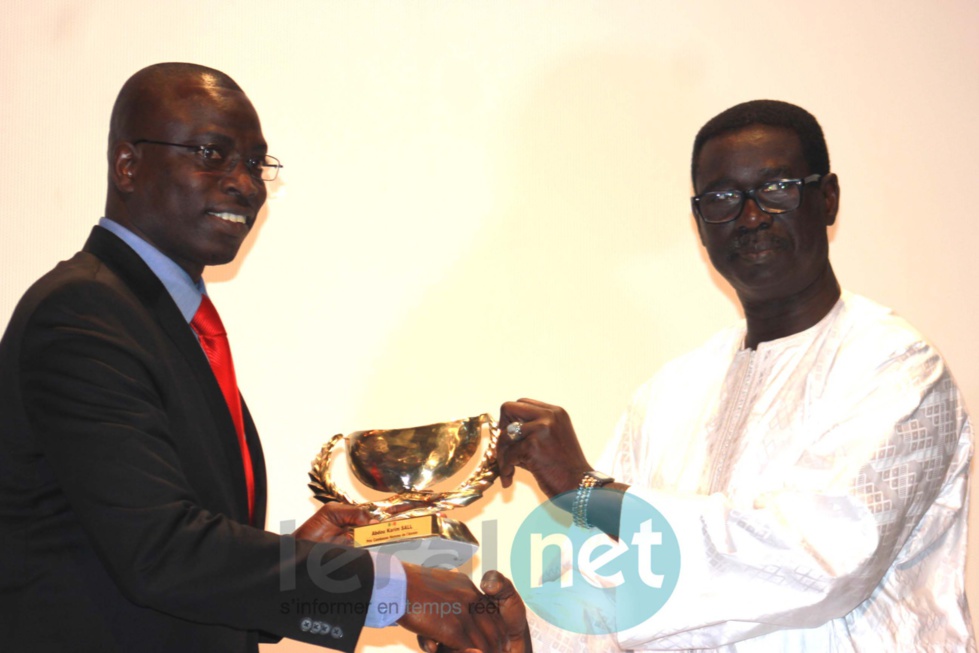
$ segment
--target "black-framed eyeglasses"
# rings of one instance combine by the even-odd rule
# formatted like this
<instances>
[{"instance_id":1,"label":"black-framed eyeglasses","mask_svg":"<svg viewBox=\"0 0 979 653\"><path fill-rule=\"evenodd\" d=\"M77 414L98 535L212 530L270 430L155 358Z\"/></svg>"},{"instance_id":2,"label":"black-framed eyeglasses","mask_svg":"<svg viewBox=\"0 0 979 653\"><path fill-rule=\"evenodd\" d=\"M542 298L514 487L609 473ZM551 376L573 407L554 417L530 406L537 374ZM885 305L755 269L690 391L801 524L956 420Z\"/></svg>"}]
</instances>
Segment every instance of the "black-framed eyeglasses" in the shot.
<instances>
[{"instance_id":1,"label":"black-framed eyeglasses","mask_svg":"<svg viewBox=\"0 0 979 653\"><path fill-rule=\"evenodd\" d=\"M229 147L219 144L211 143L199 145L175 143L148 139L139 139L132 142L133 146L145 143L182 148L196 152L198 163L204 168L211 171L225 173L229 172L235 168L242 157ZM283 166L277 158L267 155L250 158L244 161L247 170L254 179L265 181L272 181L276 179L279 171Z\"/></svg>"},{"instance_id":2,"label":"black-framed eyeglasses","mask_svg":"<svg viewBox=\"0 0 979 653\"><path fill-rule=\"evenodd\" d=\"M785 179L768 181L753 189L745 191L737 190L729 190L706 192L691 198L692 209L705 223L718 224L729 222L736 219L742 211L747 197L753 199L762 211L769 214L779 214L795 210L801 205L804 186L819 181L823 175L813 174L801 179Z\"/></svg>"}]
</instances>

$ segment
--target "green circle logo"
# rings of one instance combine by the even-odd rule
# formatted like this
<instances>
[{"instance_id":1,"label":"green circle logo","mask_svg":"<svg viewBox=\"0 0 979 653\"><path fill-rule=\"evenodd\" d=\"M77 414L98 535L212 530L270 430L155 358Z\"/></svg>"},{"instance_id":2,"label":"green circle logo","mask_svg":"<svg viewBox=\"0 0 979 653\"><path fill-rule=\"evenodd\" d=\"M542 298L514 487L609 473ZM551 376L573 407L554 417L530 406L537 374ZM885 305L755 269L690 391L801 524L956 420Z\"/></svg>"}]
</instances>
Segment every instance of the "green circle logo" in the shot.
<instances>
[{"instance_id":1,"label":"green circle logo","mask_svg":"<svg viewBox=\"0 0 979 653\"><path fill-rule=\"evenodd\" d=\"M675 534L663 515L648 503L631 494L597 487L593 491L593 499L604 492L622 497L619 540L614 540L598 529L585 529L573 526L571 514L555 505L572 505L575 492L559 496L535 509L521 524L511 549L511 573L516 588L529 608L542 618L563 629L581 634L610 634L636 626L655 614L671 596L680 573L680 552ZM605 505L611 496L590 505Z\"/></svg>"}]
</instances>

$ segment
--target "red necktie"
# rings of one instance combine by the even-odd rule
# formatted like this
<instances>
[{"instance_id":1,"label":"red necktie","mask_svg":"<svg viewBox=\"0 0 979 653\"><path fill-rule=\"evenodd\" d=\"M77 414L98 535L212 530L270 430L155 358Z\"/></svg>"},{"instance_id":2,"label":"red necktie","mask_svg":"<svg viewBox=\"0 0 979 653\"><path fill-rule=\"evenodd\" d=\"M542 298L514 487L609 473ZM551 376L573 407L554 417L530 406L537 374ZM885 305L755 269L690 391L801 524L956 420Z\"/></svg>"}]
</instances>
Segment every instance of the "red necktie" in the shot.
<instances>
[{"instance_id":1,"label":"red necktie","mask_svg":"<svg viewBox=\"0 0 979 653\"><path fill-rule=\"evenodd\" d=\"M236 380L228 338L219 316L213 304L207 295L202 295L202 301L191 323L192 328L198 335L201 346L205 353L224 396L236 430L244 467L248 498L249 521L253 522L254 504L254 476L250 454L245 437L242 406Z\"/></svg>"}]
</instances>

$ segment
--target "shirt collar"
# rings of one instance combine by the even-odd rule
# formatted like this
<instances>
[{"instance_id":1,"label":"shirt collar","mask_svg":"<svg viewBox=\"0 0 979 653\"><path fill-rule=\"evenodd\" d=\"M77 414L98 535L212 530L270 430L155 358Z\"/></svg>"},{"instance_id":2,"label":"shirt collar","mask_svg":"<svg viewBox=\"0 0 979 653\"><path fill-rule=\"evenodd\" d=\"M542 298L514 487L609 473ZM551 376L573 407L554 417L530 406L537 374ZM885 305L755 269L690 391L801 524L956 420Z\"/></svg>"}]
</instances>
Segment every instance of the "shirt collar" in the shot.
<instances>
[{"instance_id":1,"label":"shirt collar","mask_svg":"<svg viewBox=\"0 0 979 653\"><path fill-rule=\"evenodd\" d=\"M173 299L186 321L190 323L200 304L202 294L207 293L203 280L196 282L178 264L127 228L108 218L102 217L97 224L113 233L133 249L159 279Z\"/></svg>"}]
</instances>

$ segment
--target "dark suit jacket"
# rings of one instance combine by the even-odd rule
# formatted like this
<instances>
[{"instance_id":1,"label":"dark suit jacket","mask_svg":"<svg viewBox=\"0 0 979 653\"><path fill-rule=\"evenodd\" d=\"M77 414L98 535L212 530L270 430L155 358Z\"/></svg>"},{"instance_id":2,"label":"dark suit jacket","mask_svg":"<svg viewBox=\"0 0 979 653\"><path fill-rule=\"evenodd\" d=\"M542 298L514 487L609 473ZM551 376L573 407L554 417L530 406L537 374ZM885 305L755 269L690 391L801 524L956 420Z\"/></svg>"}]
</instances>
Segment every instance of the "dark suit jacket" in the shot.
<instances>
[{"instance_id":1,"label":"dark suit jacket","mask_svg":"<svg viewBox=\"0 0 979 653\"><path fill-rule=\"evenodd\" d=\"M247 502L241 456L231 418L211 369L192 332L159 280L130 248L110 232L96 226L83 250L40 279L19 302L0 345L0 648L9 652L255 652L260 634L283 636L352 651L362 627L373 581L373 567L366 553L280 537L247 524ZM255 469L257 524L264 524L266 488L264 460L254 425L245 407L246 432Z\"/></svg>"}]
</instances>

